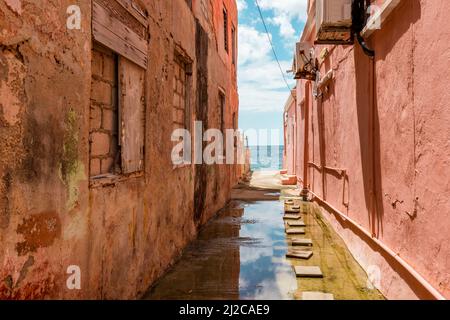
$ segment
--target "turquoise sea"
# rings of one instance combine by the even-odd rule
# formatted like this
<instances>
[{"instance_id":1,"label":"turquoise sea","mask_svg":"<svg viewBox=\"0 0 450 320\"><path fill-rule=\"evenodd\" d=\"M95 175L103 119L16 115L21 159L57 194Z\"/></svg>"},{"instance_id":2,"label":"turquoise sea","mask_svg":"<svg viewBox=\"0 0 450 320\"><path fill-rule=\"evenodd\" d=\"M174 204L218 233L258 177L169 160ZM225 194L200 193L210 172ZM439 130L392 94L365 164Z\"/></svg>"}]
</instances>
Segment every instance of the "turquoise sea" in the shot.
<instances>
[{"instance_id":1,"label":"turquoise sea","mask_svg":"<svg viewBox=\"0 0 450 320\"><path fill-rule=\"evenodd\" d=\"M282 169L283 154L284 150L284 146L275 145L271 146L250 146L251 154L251 167L252 171L262 170L267 171L273 171Z\"/></svg>"}]
</instances>

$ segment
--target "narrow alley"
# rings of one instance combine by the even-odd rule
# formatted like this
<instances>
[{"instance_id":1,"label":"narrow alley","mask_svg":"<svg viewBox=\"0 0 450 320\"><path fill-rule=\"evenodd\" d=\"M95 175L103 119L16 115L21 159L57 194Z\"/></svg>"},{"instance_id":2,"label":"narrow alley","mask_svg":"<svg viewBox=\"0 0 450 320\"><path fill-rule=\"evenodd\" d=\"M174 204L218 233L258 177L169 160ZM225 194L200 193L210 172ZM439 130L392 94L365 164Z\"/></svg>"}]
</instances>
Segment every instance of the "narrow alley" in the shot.
<instances>
[{"instance_id":1,"label":"narrow alley","mask_svg":"<svg viewBox=\"0 0 450 320\"><path fill-rule=\"evenodd\" d=\"M144 302L164 300L214 302L205 300L232 300L234 304L272 300L296 308L305 300L379 300L445 300L450 298L450 19L450 0L441 0L0 0L0 301L21 300L123 300Z\"/></svg>"},{"instance_id":2,"label":"narrow alley","mask_svg":"<svg viewBox=\"0 0 450 320\"><path fill-rule=\"evenodd\" d=\"M223 300L310 300L368 300L383 299L382 295L369 282L366 274L351 255L343 242L322 217L320 211L311 203L300 201L300 197L293 197L294 189L290 188L282 189L280 175L276 172L254 172L251 182L234 190L233 199L217 216L202 229L198 237L185 251L178 262L145 295L144 299L181 300L202 300L206 299ZM300 266L319 266L323 274L323 278L296 278L295 268ZM290 201L302 208L301 218L287 219L284 212L283 204ZM289 235L290 226L302 226L305 234ZM298 259L286 255L312 251L312 257Z\"/></svg>"}]
</instances>

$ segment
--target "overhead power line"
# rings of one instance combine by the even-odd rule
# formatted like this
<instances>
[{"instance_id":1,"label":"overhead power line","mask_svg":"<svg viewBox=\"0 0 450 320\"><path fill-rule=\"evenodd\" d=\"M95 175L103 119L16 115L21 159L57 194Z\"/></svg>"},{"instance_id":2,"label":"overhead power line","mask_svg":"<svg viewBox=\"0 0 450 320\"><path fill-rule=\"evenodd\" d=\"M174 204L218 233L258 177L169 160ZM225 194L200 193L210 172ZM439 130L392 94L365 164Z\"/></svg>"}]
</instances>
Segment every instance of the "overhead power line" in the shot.
<instances>
[{"instance_id":1,"label":"overhead power line","mask_svg":"<svg viewBox=\"0 0 450 320\"><path fill-rule=\"evenodd\" d=\"M292 95L292 90L287 80L284 72L280 62L273 43L271 37L270 33L265 22L265 20L260 6L258 0L255 0L256 5L263 25L269 42L274 56L278 65L280 71L283 79L291 95Z\"/></svg>"}]
</instances>

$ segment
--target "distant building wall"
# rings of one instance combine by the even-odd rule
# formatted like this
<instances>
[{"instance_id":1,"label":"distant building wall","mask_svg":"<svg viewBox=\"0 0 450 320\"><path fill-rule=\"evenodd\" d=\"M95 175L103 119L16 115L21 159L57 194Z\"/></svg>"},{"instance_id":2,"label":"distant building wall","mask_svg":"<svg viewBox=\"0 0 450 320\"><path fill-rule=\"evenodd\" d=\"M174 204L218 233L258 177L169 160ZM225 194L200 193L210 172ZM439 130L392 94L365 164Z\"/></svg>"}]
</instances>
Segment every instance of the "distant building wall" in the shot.
<instances>
[{"instance_id":1,"label":"distant building wall","mask_svg":"<svg viewBox=\"0 0 450 320\"><path fill-rule=\"evenodd\" d=\"M0 3L0 108L0 298L12 299L73 298L136 298L143 294L180 254L183 249L195 236L199 227L209 220L228 200L232 186L237 183L244 168L238 165L188 166L174 167L171 159L172 143L171 136L175 124L191 126L195 120L208 119L205 128L237 128L238 100L236 77L236 62L233 58L232 34L237 35L237 4L233 0L217 1L187 0L160 1L148 0L136 2L141 11L129 6L134 14L120 17L133 33L132 39L139 45L140 51L131 51L117 42L101 38L104 34L115 36L96 24L91 28L93 11L101 18L104 10L95 8L92 1L80 1L81 30L69 30L66 26L70 1L32 2L5 0ZM67 290L67 269L71 264L81 268L81 290ZM228 51L225 50L223 5L227 8ZM180 80L181 70L189 83L189 95L184 96L184 82ZM130 1L95 1L105 6L125 4ZM220 110L219 91L225 96L224 110ZM120 23L110 27L121 37ZM102 42L101 49L93 38L95 31ZM186 104L175 104L181 94ZM201 206L195 207L197 198L201 199ZM181 57L181 67L175 63ZM198 181L206 182L199 187Z\"/></svg>"},{"instance_id":2,"label":"distant building wall","mask_svg":"<svg viewBox=\"0 0 450 320\"><path fill-rule=\"evenodd\" d=\"M450 11L450 2L443 0L430 1L408 0L402 2L391 14L380 30L374 32L368 39L368 44L377 54L372 62L363 52L360 46L315 46L316 56L320 57L326 47L330 54L320 61L320 71L323 76L330 70L334 70L334 79L323 89L323 96L316 98L312 96L314 82L303 80L297 81L297 103L295 107L298 113L295 129L299 138L296 152L289 152L286 162L290 164L295 153L297 166L303 168L306 160L307 172L296 173L321 200L325 214L340 233L356 258L367 271L379 270L381 275L379 286L387 298L432 298L428 291L403 267L389 254L373 241L335 213L331 206L349 217L375 238L396 253L441 294L450 299L450 247L448 236L450 228L450 189L448 176L450 171L450 118L448 110L449 92L450 36L446 12ZM309 20L301 40L313 44L315 36L314 18ZM315 15L314 1L310 1L310 17ZM307 137L307 148L303 147Z\"/></svg>"}]
</instances>

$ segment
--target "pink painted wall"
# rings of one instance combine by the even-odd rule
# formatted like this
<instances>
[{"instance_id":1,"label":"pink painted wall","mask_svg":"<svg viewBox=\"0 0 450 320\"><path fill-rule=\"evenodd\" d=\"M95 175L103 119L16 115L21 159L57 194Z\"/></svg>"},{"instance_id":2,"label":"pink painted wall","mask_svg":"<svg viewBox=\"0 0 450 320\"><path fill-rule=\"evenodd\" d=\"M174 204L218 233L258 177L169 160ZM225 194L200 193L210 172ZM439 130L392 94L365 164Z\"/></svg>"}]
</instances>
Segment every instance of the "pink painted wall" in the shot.
<instances>
[{"instance_id":1,"label":"pink painted wall","mask_svg":"<svg viewBox=\"0 0 450 320\"><path fill-rule=\"evenodd\" d=\"M295 153L297 140L296 131L296 103L290 96L286 103L285 110L284 134L285 142L285 154L284 163L283 167L289 172L287 173L291 175L296 173L295 162Z\"/></svg>"},{"instance_id":2,"label":"pink painted wall","mask_svg":"<svg viewBox=\"0 0 450 320\"><path fill-rule=\"evenodd\" d=\"M406 0L398 6L385 24L368 39L369 44L377 53L373 62L364 54L359 46L327 46L331 54L321 64L321 74L333 68L335 76L321 99L312 98L308 82L301 80L297 83L298 106L300 113L296 126L299 143L296 150L287 154L288 158L297 155L296 166L302 168L304 159L304 127L308 119L308 163L308 185L313 192L333 206L346 214L399 255L443 295L450 299L450 244L448 235L450 230L450 116L448 111L450 96L448 88L450 59L450 29L446 14L450 9L450 2L443 0L428 1L420 0ZM327 216L342 236L356 258L367 271L377 266L381 272L380 290L389 298L432 298L415 279L377 246L329 211ZM313 42L315 33L313 29L310 34L305 34L303 40ZM318 57L325 46L315 46ZM301 180L305 176L302 171L297 174ZM341 169L345 169L347 174L341 174Z\"/></svg>"}]
</instances>

